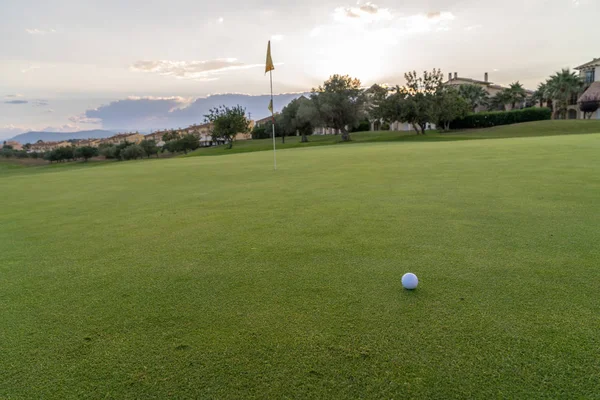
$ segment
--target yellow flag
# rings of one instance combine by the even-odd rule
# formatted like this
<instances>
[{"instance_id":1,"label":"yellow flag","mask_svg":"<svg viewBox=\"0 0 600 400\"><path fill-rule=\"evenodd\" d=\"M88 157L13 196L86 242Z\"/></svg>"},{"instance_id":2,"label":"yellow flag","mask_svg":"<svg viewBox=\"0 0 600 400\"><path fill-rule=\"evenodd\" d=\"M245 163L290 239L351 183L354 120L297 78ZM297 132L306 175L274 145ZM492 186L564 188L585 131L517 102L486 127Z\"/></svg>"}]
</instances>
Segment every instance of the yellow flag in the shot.
<instances>
[{"instance_id":1,"label":"yellow flag","mask_svg":"<svg viewBox=\"0 0 600 400\"><path fill-rule=\"evenodd\" d=\"M268 107L268 110L272 112L270 113L273 113L273 100L271 100Z\"/></svg>"},{"instance_id":2,"label":"yellow flag","mask_svg":"<svg viewBox=\"0 0 600 400\"><path fill-rule=\"evenodd\" d=\"M275 69L271 55L271 49L270 40L268 43L267 55L266 62L265 74L270 71L274 70Z\"/></svg>"}]
</instances>

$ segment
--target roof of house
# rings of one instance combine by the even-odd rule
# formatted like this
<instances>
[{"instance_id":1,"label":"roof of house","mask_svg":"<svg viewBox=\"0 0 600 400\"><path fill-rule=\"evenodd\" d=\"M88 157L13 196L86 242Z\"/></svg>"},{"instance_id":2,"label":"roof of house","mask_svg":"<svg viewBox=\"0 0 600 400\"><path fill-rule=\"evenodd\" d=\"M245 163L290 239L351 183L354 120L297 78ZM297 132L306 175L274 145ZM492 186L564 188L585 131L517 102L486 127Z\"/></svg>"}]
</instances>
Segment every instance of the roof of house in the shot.
<instances>
[{"instance_id":1,"label":"roof of house","mask_svg":"<svg viewBox=\"0 0 600 400\"><path fill-rule=\"evenodd\" d=\"M452 83L456 81L462 81L476 84L491 85L492 85L492 83L488 81L489 82L474 79L470 78L456 77L458 78L453 78L450 80L444 83L445 84Z\"/></svg>"},{"instance_id":2,"label":"roof of house","mask_svg":"<svg viewBox=\"0 0 600 400\"><path fill-rule=\"evenodd\" d=\"M444 83L444 85L448 84L449 83L457 83L462 82L461 84L465 83L463 82L474 84L479 84L488 86L490 88L501 90L506 89L507 87L489 82L479 80L470 78L456 77L458 78L453 78L450 80ZM533 94L535 91L527 89L524 90L529 94Z\"/></svg>"},{"instance_id":3,"label":"roof of house","mask_svg":"<svg viewBox=\"0 0 600 400\"><path fill-rule=\"evenodd\" d=\"M587 69L585 68L600 66L600 58L594 58L593 60L579 66L575 68L576 70Z\"/></svg>"},{"instance_id":4,"label":"roof of house","mask_svg":"<svg viewBox=\"0 0 600 400\"><path fill-rule=\"evenodd\" d=\"M593 82L587 90L579 97L578 102L578 103L582 102L591 101L600 101L600 81L596 81L598 82Z\"/></svg>"}]
</instances>

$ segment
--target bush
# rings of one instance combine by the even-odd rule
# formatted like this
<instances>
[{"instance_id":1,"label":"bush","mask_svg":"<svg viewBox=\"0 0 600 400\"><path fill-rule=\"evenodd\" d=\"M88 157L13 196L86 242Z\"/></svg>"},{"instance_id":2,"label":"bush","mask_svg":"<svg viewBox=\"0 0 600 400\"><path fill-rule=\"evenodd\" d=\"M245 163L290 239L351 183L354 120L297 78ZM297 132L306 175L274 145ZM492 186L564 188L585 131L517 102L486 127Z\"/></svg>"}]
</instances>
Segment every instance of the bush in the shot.
<instances>
[{"instance_id":1,"label":"bush","mask_svg":"<svg viewBox=\"0 0 600 400\"><path fill-rule=\"evenodd\" d=\"M76 158L83 158L87 163L87 160L98 155L99 154L98 149L90 146L85 146L77 148L76 149L74 154Z\"/></svg>"},{"instance_id":2,"label":"bush","mask_svg":"<svg viewBox=\"0 0 600 400\"><path fill-rule=\"evenodd\" d=\"M8 146L6 146L1 149L0 150L0 155L6 158L10 158L14 156L14 151Z\"/></svg>"},{"instance_id":3,"label":"bush","mask_svg":"<svg viewBox=\"0 0 600 400\"><path fill-rule=\"evenodd\" d=\"M270 138L271 134L270 132L267 132L265 126L255 126L252 132L252 138L255 139L266 139Z\"/></svg>"},{"instance_id":4,"label":"bush","mask_svg":"<svg viewBox=\"0 0 600 400\"><path fill-rule=\"evenodd\" d=\"M370 122L367 120L362 120L357 127L353 128L352 127L352 132L363 132L370 131L370 126L371 128Z\"/></svg>"},{"instance_id":5,"label":"bush","mask_svg":"<svg viewBox=\"0 0 600 400\"><path fill-rule=\"evenodd\" d=\"M99 147L99 154L107 159L113 159L117 158L117 151L115 146L113 145L104 145Z\"/></svg>"},{"instance_id":6,"label":"bush","mask_svg":"<svg viewBox=\"0 0 600 400\"><path fill-rule=\"evenodd\" d=\"M121 151L121 157L125 160L129 160L133 159L142 158L145 154L144 150L143 149L140 145L134 144L128 146Z\"/></svg>"},{"instance_id":7,"label":"bush","mask_svg":"<svg viewBox=\"0 0 600 400\"><path fill-rule=\"evenodd\" d=\"M483 112L470 114L463 118L453 121L450 125L450 129L459 129L486 128L496 126L527 122L545 120L551 120L552 111L548 108L525 108L527 109L495 112Z\"/></svg>"}]
</instances>

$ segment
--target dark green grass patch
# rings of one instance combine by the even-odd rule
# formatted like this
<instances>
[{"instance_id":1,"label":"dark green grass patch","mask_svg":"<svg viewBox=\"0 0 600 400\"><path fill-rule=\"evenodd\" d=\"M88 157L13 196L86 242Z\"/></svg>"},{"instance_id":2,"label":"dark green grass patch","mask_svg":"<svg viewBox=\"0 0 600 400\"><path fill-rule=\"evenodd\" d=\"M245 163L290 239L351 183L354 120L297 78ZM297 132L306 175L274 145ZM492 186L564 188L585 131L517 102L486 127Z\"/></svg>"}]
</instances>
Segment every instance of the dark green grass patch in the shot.
<instances>
[{"instance_id":1,"label":"dark green grass patch","mask_svg":"<svg viewBox=\"0 0 600 400\"><path fill-rule=\"evenodd\" d=\"M310 136L308 143L301 143L299 137L286 137L285 144L281 144L281 138L276 138L276 147L280 149L301 148L317 146L341 144L346 145L360 143L399 142L427 142L506 138L547 136L594 133L600 133L600 120L556 120L554 121L541 121L501 126L491 128L444 132L430 131L425 135L418 135L413 131L396 132L392 131L360 132L350 134L353 140L349 143L342 142L340 135ZM207 148L202 148L185 156L186 157L223 155L273 150L273 144L272 139L261 139L257 140L239 141L235 143L233 149L228 149L224 146Z\"/></svg>"},{"instance_id":2,"label":"dark green grass patch","mask_svg":"<svg viewBox=\"0 0 600 400\"><path fill-rule=\"evenodd\" d=\"M100 168L57 169L37 174L3 173L0 177L0 398L16 399L147 398L595 398L600 392L600 300L600 212L600 134L538 138L425 143L391 143L336 146L281 152L278 171L272 171L270 152L221 157L198 157L147 162L113 163ZM400 277L410 270L420 277L420 286L414 293L401 290Z\"/></svg>"}]
</instances>

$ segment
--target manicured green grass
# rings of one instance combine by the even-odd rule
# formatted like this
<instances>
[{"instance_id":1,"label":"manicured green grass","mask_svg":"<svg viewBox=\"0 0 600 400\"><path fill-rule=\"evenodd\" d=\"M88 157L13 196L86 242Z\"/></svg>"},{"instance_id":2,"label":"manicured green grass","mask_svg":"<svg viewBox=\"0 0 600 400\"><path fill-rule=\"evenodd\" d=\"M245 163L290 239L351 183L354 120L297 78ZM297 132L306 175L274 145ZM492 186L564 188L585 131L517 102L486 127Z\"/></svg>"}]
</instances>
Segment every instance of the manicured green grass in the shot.
<instances>
[{"instance_id":1,"label":"manicured green grass","mask_svg":"<svg viewBox=\"0 0 600 400\"><path fill-rule=\"evenodd\" d=\"M600 267L600 163L600 134L537 138L419 143L378 143L282 151L277 172L271 169L271 152L260 152L224 157L200 157L107 164L93 168L30 169L0 173L0 399L154 398L482 398L595 398L600 392ZM401 290L400 277L410 270L420 277L420 286L414 293Z\"/></svg>"},{"instance_id":2,"label":"manicured green grass","mask_svg":"<svg viewBox=\"0 0 600 400\"><path fill-rule=\"evenodd\" d=\"M309 143L301 143L299 137L287 137L285 145L281 143L281 138L277 138L276 145L277 149L285 149L340 144L368 143L379 142L410 141L425 142L507 138L520 137L529 137L593 133L600 133L600 120L558 120L556 121L542 121L510 125L484 129L478 129L459 131L453 131L446 133L434 131L429 131L426 136L418 135L413 131L401 132L382 131L374 132L359 132L351 134L352 143L342 143L340 135L333 135L321 136L317 135L309 137ZM259 140L239 141L234 144L233 149L228 149L224 146L207 148L202 148L185 156L186 157L223 155L272 150L273 146L272 139L263 139Z\"/></svg>"}]
</instances>

